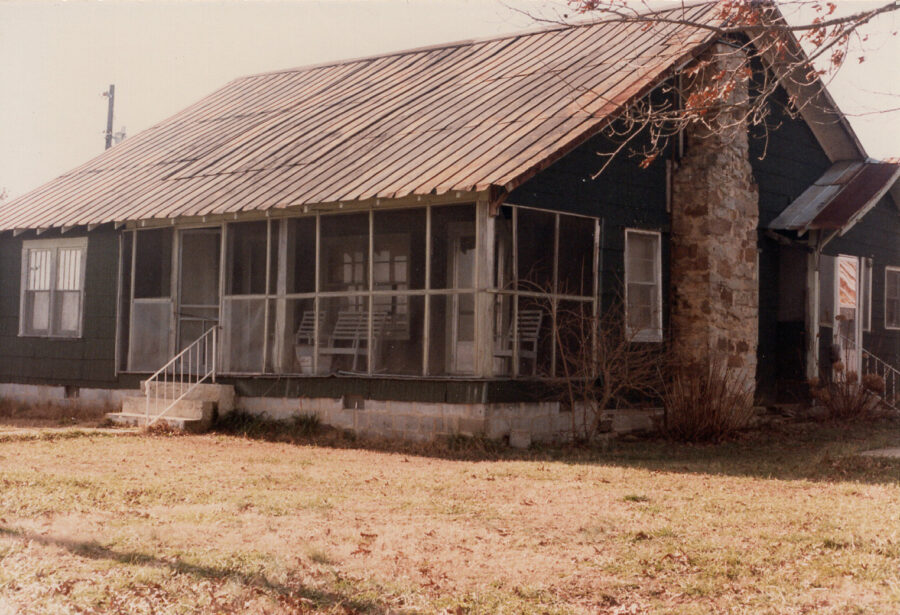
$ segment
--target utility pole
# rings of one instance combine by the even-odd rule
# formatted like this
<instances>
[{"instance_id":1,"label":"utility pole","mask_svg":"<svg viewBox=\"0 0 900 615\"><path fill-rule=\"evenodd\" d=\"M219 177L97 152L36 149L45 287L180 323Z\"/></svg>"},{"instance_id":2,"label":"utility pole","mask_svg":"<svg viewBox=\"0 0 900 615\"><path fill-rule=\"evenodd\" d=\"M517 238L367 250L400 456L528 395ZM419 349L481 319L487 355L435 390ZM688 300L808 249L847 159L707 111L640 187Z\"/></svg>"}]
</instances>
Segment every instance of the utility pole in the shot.
<instances>
[{"instance_id":1,"label":"utility pole","mask_svg":"<svg viewBox=\"0 0 900 615\"><path fill-rule=\"evenodd\" d=\"M114 84L110 84L108 91L102 94L108 98L108 107L107 126L105 134L105 149L108 149L112 146L113 132L114 98L115 98L115 88Z\"/></svg>"}]
</instances>

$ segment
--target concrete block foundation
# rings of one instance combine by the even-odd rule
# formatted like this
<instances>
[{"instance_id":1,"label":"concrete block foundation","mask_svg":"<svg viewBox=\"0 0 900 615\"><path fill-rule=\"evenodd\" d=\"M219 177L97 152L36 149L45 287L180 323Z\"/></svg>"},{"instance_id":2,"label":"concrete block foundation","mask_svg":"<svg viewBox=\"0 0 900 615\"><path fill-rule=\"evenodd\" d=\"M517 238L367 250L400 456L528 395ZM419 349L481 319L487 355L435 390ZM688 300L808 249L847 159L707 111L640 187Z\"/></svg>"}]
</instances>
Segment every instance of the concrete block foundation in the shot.
<instances>
[{"instance_id":1,"label":"concrete block foundation","mask_svg":"<svg viewBox=\"0 0 900 615\"><path fill-rule=\"evenodd\" d=\"M308 398L244 397L238 396L227 400L218 411L220 415L235 409L277 420L285 420L304 415L315 415L325 425L350 431L361 436L393 438L411 441L427 441L440 437L461 435L508 441L510 445L525 448L534 443L567 442L573 440L573 433L582 433L586 408L576 408L574 412L563 409L556 401L508 403L434 403L359 399L349 400L342 398ZM46 405L103 413L121 409L126 400L141 395L138 389L93 389L38 385L0 384L0 400L33 406ZM653 429L660 423L662 412L658 409L621 411L603 418L616 434Z\"/></svg>"},{"instance_id":2,"label":"concrete block foundation","mask_svg":"<svg viewBox=\"0 0 900 615\"><path fill-rule=\"evenodd\" d=\"M361 436L393 438L411 441L426 441L441 437L459 435L509 441L511 445L526 449L531 443L569 442L573 439L573 412L560 409L560 402L484 403L460 404L373 400L356 401L354 408L346 408L343 398L267 398L239 397L234 401L237 409L278 420L304 415L316 415L322 424L351 431ZM604 418L615 433L653 430L659 425L662 415L661 409L621 411ZM584 409L575 412L574 433L579 433L584 420Z\"/></svg>"}]
</instances>

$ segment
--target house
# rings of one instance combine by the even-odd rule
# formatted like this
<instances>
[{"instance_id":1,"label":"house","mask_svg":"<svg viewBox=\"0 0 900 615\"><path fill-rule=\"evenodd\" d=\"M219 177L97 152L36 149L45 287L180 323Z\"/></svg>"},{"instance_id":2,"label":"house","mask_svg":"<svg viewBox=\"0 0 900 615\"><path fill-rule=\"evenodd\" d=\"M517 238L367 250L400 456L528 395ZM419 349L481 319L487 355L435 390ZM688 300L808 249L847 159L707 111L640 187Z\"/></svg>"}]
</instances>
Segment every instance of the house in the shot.
<instances>
[{"instance_id":1,"label":"house","mask_svg":"<svg viewBox=\"0 0 900 615\"><path fill-rule=\"evenodd\" d=\"M189 107L39 188L0 206L0 396L118 400L179 354L176 379L208 377L231 388L240 408L281 416L314 411L327 423L364 432L411 437L457 432L545 439L562 435L570 423L564 407L541 397L540 378L559 374L553 332L564 306L600 314L624 295L628 329L636 343L663 344L698 361L717 356L755 376L761 401L791 400L837 342L860 370L872 352L895 370L900 364L900 163L871 161L821 84L800 84L782 74L776 57L759 67L782 81L773 99L786 107L801 100L798 116L773 108L773 126L764 140L739 121L713 137L689 130L650 165L621 154L593 179L610 141L603 129L639 100L665 95L665 86L701 58L716 60L723 45L712 30L675 23L592 23L446 45L239 78ZM717 19L713 8L686 8L689 19Z\"/></svg>"}]
</instances>

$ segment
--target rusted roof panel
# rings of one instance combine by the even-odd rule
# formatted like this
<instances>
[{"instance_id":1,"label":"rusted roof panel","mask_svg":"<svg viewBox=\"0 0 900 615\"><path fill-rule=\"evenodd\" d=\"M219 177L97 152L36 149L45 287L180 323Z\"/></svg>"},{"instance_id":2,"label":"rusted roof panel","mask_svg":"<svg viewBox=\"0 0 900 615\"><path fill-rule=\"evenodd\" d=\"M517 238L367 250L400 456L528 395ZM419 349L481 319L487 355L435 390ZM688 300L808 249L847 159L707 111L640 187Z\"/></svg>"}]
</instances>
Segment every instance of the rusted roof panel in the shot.
<instances>
[{"instance_id":1,"label":"rusted roof panel","mask_svg":"<svg viewBox=\"0 0 900 615\"><path fill-rule=\"evenodd\" d=\"M879 201L884 194L900 179L900 161L845 161L834 164L826 173L795 200L770 224L770 228L781 230L794 230L802 232L809 230L846 230Z\"/></svg>"},{"instance_id":2,"label":"rusted roof panel","mask_svg":"<svg viewBox=\"0 0 900 615\"><path fill-rule=\"evenodd\" d=\"M76 169L0 207L0 230L69 226L131 220L208 215L377 198L514 187L597 132L616 113L663 80L671 67L697 54L714 35L713 30L677 23L600 23L569 26L245 77L234 81L168 119L128 139ZM676 9L685 22L719 20L716 6L700 5Z\"/></svg>"}]
</instances>

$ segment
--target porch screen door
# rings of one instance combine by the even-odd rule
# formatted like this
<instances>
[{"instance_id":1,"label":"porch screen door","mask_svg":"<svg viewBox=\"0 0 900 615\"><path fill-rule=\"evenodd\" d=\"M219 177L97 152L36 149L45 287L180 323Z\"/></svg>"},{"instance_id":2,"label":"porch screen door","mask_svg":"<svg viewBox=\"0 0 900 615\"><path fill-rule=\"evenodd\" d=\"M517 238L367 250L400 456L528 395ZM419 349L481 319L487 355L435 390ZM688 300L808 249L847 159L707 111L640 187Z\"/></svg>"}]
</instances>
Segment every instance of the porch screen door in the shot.
<instances>
[{"instance_id":1,"label":"porch screen door","mask_svg":"<svg viewBox=\"0 0 900 615\"><path fill-rule=\"evenodd\" d=\"M171 356L173 312L172 273L173 253L172 249L173 233L171 228L133 231L132 252L126 255L123 265L128 268L130 284L125 290L130 293L131 301L127 368L132 372L152 372L164 365Z\"/></svg>"},{"instance_id":2,"label":"porch screen door","mask_svg":"<svg viewBox=\"0 0 900 615\"><path fill-rule=\"evenodd\" d=\"M219 322L219 278L221 250L221 232L219 228L184 230L180 232L179 269L179 288L177 310L177 350L182 350Z\"/></svg>"},{"instance_id":3,"label":"porch screen door","mask_svg":"<svg viewBox=\"0 0 900 615\"><path fill-rule=\"evenodd\" d=\"M450 294L447 329L450 339L447 361L451 373L461 374L472 373L474 368L475 337L474 333L475 315L475 305L474 294L468 293ZM448 276L451 288L458 289L475 289L475 253L476 239L472 225L464 224L451 226L449 235L450 251L448 265Z\"/></svg>"}]
</instances>

